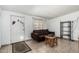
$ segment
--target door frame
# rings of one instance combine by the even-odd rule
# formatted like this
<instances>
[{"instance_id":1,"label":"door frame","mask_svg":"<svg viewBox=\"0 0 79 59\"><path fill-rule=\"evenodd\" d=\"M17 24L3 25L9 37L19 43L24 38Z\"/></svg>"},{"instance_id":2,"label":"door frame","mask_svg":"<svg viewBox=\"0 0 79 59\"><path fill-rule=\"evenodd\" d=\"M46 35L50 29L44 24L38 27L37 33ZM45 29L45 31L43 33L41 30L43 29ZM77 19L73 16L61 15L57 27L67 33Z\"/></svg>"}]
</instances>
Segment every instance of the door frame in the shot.
<instances>
[{"instance_id":1,"label":"door frame","mask_svg":"<svg viewBox=\"0 0 79 59\"><path fill-rule=\"evenodd\" d=\"M68 40L71 40L71 35L72 37L71 32L71 28L72 24L71 26L71 21L64 21L60 22L60 39L61 38L63 38L61 32L62 34L62 25L61 24L64 23L70 23L70 39Z\"/></svg>"}]
</instances>

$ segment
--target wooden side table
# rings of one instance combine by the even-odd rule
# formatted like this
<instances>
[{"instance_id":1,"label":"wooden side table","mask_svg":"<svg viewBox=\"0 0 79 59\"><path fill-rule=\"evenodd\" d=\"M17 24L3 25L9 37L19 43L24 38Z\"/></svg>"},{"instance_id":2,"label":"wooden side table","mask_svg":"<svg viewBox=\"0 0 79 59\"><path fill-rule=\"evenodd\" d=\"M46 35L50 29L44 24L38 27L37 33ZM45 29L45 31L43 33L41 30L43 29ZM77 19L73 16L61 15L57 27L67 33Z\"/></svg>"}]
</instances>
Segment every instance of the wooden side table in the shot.
<instances>
[{"instance_id":1,"label":"wooden side table","mask_svg":"<svg viewBox=\"0 0 79 59\"><path fill-rule=\"evenodd\" d=\"M52 47L57 45L57 38L54 36L55 37L45 36L45 43Z\"/></svg>"}]
</instances>

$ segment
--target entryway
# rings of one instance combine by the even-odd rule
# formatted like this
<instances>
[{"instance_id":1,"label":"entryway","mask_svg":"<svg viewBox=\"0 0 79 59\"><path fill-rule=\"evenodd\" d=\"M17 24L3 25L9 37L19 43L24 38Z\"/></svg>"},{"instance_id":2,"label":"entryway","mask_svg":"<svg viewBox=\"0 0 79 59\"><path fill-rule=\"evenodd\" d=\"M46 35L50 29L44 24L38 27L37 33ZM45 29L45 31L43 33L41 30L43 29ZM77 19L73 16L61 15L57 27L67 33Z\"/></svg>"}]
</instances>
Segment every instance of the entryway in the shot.
<instances>
[{"instance_id":1,"label":"entryway","mask_svg":"<svg viewBox=\"0 0 79 59\"><path fill-rule=\"evenodd\" d=\"M62 38L71 40L71 21L68 21L64 22L60 22L60 37Z\"/></svg>"}]
</instances>

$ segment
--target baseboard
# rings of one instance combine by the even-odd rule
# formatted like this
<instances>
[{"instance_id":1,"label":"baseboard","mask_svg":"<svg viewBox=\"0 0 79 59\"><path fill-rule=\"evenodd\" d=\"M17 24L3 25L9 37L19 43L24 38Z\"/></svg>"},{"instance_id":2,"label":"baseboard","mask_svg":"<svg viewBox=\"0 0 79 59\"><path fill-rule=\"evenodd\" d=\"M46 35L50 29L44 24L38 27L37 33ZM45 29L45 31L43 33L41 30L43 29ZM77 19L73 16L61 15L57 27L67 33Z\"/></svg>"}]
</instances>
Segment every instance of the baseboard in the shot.
<instances>
[{"instance_id":1,"label":"baseboard","mask_svg":"<svg viewBox=\"0 0 79 59\"><path fill-rule=\"evenodd\" d=\"M9 43L4 44L6 43L1 44L1 46L0 47L12 44L10 41ZM30 38L26 38L23 40L21 41L28 41L32 39L33 38L28 37Z\"/></svg>"},{"instance_id":2,"label":"baseboard","mask_svg":"<svg viewBox=\"0 0 79 59\"><path fill-rule=\"evenodd\" d=\"M75 41L79 42L79 40L73 40L73 39L70 41Z\"/></svg>"},{"instance_id":3,"label":"baseboard","mask_svg":"<svg viewBox=\"0 0 79 59\"><path fill-rule=\"evenodd\" d=\"M29 38L25 38L25 40L31 40L32 38L30 36Z\"/></svg>"},{"instance_id":4,"label":"baseboard","mask_svg":"<svg viewBox=\"0 0 79 59\"><path fill-rule=\"evenodd\" d=\"M1 49L1 44L0 47Z\"/></svg>"},{"instance_id":5,"label":"baseboard","mask_svg":"<svg viewBox=\"0 0 79 59\"><path fill-rule=\"evenodd\" d=\"M24 40L27 41L31 41L33 39L28 39L30 40Z\"/></svg>"},{"instance_id":6,"label":"baseboard","mask_svg":"<svg viewBox=\"0 0 79 59\"><path fill-rule=\"evenodd\" d=\"M1 47L6 45L10 45L10 41L9 43L3 43L2 42Z\"/></svg>"},{"instance_id":7,"label":"baseboard","mask_svg":"<svg viewBox=\"0 0 79 59\"><path fill-rule=\"evenodd\" d=\"M70 39L72 40L69 41L77 41L78 43L79 40ZM58 37L56 37L62 39L64 38ZM66 40L67 40L67 39L66 38Z\"/></svg>"}]
</instances>

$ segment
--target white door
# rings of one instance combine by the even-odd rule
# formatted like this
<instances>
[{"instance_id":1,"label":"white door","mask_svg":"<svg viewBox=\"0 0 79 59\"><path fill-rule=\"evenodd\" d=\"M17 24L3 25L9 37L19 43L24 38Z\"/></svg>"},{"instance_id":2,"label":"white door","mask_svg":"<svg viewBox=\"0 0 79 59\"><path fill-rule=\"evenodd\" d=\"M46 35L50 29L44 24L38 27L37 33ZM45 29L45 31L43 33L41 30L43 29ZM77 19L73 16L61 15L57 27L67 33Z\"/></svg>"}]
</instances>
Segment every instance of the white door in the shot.
<instances>
[{"instance_id":1,"label":"white door","mask_svg":"<svg viewBox=\"0 0 79 59\"><path fill-rule=\"evenodd\" d=\"M24 39L24 31L25 33L24 26L24 17L16 16L11 16L11 43L20 42L18 41L23 41Z\"/></svg>"}]
</instances>

